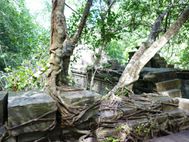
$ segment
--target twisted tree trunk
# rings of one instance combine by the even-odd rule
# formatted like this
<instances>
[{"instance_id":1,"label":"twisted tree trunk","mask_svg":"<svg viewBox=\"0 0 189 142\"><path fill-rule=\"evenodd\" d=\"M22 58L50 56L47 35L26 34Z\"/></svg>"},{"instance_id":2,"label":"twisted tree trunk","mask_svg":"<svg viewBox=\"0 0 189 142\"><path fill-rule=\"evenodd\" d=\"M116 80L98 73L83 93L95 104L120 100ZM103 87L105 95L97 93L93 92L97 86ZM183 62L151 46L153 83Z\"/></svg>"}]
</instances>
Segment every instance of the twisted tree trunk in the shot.
<instances>
[{"instance_id":1,"label":"twisted tree trunk","mask_svg":"<svg viewBox=\"0 0 189 142\"><path fill-rule=\"evenodd\" d=\"M86 22L87 18L89 14L90 8L92 5L93 0L87 0L86 3L83 14L78 25L78 27L73 37L69 37L67 30L66 19L64 13L65 4L65 0L52 0L52 7L51 28L51 36L50 57L50 62L49 60L50 65L49 72L47 77L47 81L46 90L51 97L56 101L59 111L60 112L63 119L68 118L64 123L68 125L71 125L72 121L77 113L74 113L74 111L78 111L73 108L67 104L64 100L61 99L60 94L60 90L64 90L63 85L66 85L68 82L68 70L70 61L70 57L73 53L73 51L81 35Z\"/></svg>"},{"instance_id":2,"label":"twisted tree trunk","mask_svg":"<svg viewBox=\"0 0 189 142\"><path fill-rule=\"evenodd\" d=\"M67 29L65 16L64 14L65 0L53 0L52 3L52 7L51 28L51 36L50 57L50 67L48 75L48 86L52 86L50 87L55 89L52 90L56 90L56 86L59 86L67 83L68 71L70 61L70 57L73 53L73 51L81 35L83 29L85 25L87 18L89 14L90 8L92 4L92 0L88 0L86 3L84 11L77 29L73 37L69 37L67 33Z\"/></svg>"}]
</instances>

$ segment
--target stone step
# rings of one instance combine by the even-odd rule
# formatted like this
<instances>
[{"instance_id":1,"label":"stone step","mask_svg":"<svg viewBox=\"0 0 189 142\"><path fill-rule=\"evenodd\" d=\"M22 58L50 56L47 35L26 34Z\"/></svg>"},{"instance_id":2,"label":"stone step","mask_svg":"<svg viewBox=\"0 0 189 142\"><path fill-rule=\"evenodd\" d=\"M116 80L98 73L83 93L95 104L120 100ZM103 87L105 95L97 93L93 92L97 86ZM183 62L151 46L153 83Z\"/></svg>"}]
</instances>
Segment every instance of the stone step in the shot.
<instances>
[{"instance_id":1,"label":"stone step","mask_svg":"<svg viewBox=\"0 0 189 142\"><path fill-rule=\"evenodd\" d=\"M166 90L177 89L181 89L181 87L182 83L180 79L172 79L174 80L169 80L156 83L156 88L157 92L168 91Z\"/></svg>"},{"instance_id":2,"label":"stone step","mask_svg":"<svg viewBox=\"0 0 189 142\"><path fill-rule=\"evenodd\" d=\"M182 97L182 94L180 89L173 89L169 90L160 92L159 93L164 96L168 96L173 98L178 97Z\"/></svg>"}]
</instances>

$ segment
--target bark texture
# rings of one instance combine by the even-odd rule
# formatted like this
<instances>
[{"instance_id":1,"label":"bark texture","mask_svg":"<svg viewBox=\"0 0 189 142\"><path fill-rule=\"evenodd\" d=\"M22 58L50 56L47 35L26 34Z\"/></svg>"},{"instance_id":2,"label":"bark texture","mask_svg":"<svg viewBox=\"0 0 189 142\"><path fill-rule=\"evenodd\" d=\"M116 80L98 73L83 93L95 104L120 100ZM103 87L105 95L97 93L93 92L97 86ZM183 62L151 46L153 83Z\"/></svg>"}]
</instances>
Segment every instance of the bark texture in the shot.
<instances>
[{"instance_id":1,"label":"bark texture","mask_svg":"<svg viewBox=\"0 0 189 142\"><path fill-rule=\"evenodd\" d=\"M73 92L73 89L68 87L66 89L65 86L68 82L67 77L68 79L68 71L70 60L70 56L71 56L76 45L82 33L82 31L85 25L87 18L89 14L90 8L92 5L93 0L87 0L86 3L83 14L80 21L78 25L77 31L75 33L73 37L71 37L68 35L66 23L66 19L64 14L65 0L52 0L52 6L51 29L51 36L50 57L50 65L49 72L47 77L47 81L46 90L51 97L55 100L61 115L62 120L68 120L63 123L68 126L72 125L77 116L81 110L70 105L65 100L60 97L60 92L70 91L71 89Z\"/></svg>"},{"instance_id":2,"label":"bark texture","mask_svg":"<svg viewBox=\"0 0 189 142\"><path fill-rule=\"evenodd\" d=\"M92 4L92 0L88 0L86 3L84 11L80 21L78 25L77 31L75 33L73 37L69 37L67 33L67 29L65 16L64 14L65 0L53 0L52 3L53 7L52 11L52 15L51 20L52 18L51 25L51 38L50 57L50 67L48 77L48 84L52 84L55 88L58 85L62 85L63 83L67 83L68 70L70 61L70 56L71 56L76 45L81 35L83 29L85 25L87 18L89 14L90 8Z\"/></svg>"},{"instance_id":3,"label":"bark texture","mask_svg":"<svg viewBox=\"0 0 189 142\"><path fill-rule=\"evenodd\" d=\"M119 80L118 84L109 92L109 95L111 95L115 94L118 90L119 89L129 85L138 80L140 71L151 58L167 43L174 35L178 33L178 32L182 26L189 18L189 7L187 7L179 17L175 23L169 28L165 34L156 41L154 42L149 46L144 43L143 43L139 49L133 56L130 61L127 65Z\"/></svg>"}]
</instances>

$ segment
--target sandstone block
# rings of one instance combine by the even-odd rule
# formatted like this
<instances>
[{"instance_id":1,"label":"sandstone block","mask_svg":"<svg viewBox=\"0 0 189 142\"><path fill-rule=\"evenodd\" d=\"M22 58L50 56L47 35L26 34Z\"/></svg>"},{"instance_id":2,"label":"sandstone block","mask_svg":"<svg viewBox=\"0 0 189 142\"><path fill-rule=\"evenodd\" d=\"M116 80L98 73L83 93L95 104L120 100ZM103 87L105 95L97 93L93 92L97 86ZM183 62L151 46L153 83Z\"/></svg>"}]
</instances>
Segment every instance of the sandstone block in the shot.
<instances>
[{"instance_id":1,"label":"sandstone block","mask_svg":"<svg viewBox=\"0 0 189 142\"><path fill-rule=\"evenodd\" d=\"M45 93L44 92L34 91L29 91L19 96L9 97L8 102L8 126L7 126L9 131L12 136L15 136L26 133L42 131L46 131L49 127L53 125L53 124L56 119L56 113L57 109L56 104L52 98Z\"/></svg>"},{"instance_id":2,"label":"sandstone block","mask_svg":"<svg viewBox=\"0 0 189 142\"><path fill-rule=\"evenodd\" d=\"M159 92L161 94L164 96L169 96L173 98L176 97L182 97L182 94L180 89L171 89L171 90Z\"/></svg>"},{"instance_id":3,"label":"sandstone block","mask_svg":"<svg viewBox=\"0 0 189 142\"><path fill-rule=\"evenodd\" d=\"M147 67L143 68L143 69L140 74L141 79L143 79L149 81L155 82L159 82L167 80L169 80L177 78L176 70L175 69L163 68L150 68Z\"/></svg>"},{"instance_id":4,"label":"sandstone block","mask_svg":"<svg viewBox=\"0 0 189 142\"><path fill-rule=\"evenodd\" d=\"M182 83L180 79L172 79L174 80L169 80L161 82L156 83L156 88L158 92L165 91L173 89L181 89L181 85Z\"/></svg>"},{"instance_id":5,"label":"sandstone block","mask_svg":"<svg viewBox=\"0 0 189 142\"><path fill-rule=\"evenodd\" d=\"M189 112L189 99L179 98L178 97L179 103L179 108Z\"/></svg>"}]
</instances>

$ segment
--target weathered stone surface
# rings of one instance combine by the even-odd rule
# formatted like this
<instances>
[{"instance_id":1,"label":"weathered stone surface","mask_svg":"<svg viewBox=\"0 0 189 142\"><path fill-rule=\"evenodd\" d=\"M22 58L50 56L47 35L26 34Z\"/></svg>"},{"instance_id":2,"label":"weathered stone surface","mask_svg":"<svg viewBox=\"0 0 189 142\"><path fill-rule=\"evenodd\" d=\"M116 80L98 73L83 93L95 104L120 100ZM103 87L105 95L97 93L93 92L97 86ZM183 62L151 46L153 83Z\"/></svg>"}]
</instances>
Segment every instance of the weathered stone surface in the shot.
<instances>
[{"instance_id":1,"label":"weathered stone surface","mask_svg":"<svg viewBox=\"0 0 189 142\"><path fill-rule=\"evenodd\" d=\"M154 84L153 82L140 79L138 81L134 83L133 88L133 90L135 94L150 93L154 92L154 90L156 90L155 82Z\"/></svg>"},{"instance_id":2,"label":"weathered stone surface","mask_svg":"<svg viewBox=\"0 0 189 142\"><path fill-rule=\"evenodd\" d=\"M183 96L184 98L188 98L189 100L189 80L183 80L182 83L182 88Z\"/></svg>"},{"instance_id":3,"label":"weathered stone surface","mask_svg":"<svg viewBox=\"0 0 189 142\"><path fill-rule=\"evenodd\" d=\"M77 72L73 70L72 69L72 73L74 84L75 82L74 86L77 87L84 89L87 89L88 85L88 81L86 73L81 72Z\"/></svg>"},{"instance_id":4,"label":"weathered stone surface","mask_svg":"<svg viewBox=\"0 0 189 142\"><path fill-rule=\"evenodd\" d=\"M98 110L98 105L95 104L100 100L102 96L97 93L85 90L77 90L79 91L74 91L64 92L60 94L60 96L65 103L67 109L63 108L62 107L62 112L66 112L64 114L60 114L62 115L61 121L61 126L76 125L78 124L81 125L90 119L95 116ZM91 125L89 124L85 124L85 126L81 126L81 127L85 127ZM70 112L68 114L68 109L67 111L68 108ZM89 112L88 110L89 108ZM73 113L70 113L71 112Z\"/></svg>"},{"instance_id":5,"label":"weathered stone surface","mask_svg":"<svg viewBox=\"0 0 189 142\"><path fill-rule=\"evenodd\" d=\"M144 67L141 72L140 75L140 79L136 82L134 84L133 89L134 93L139 94L143 93L143 92L147 93L151 93L155 91L156 87L154 87L155 85L155 83L164 81L169 80L171 80L179 78L177 75L177 70L172 68L158 68ZM120 76L122 71L114 69L100 69L96 72L92 89L93 90L98 93L103 94L105 94L114 87L119 79ZM90 87L89 86L91 78L91 70L88 71L88 73L79 72L74 70L72 70L73 74L73 77L75 82L75 86L86 89Z\"/></svg>"},{"instance_id":6,"label":"weathered stone surface","mask_svg":"<svg viewBox=\"0 0 189 142\"><path fill-rule=\"evenodd\" d=\"M189 112L189 99L180 98L176 98L179 100L179 108L188 112Z\"/></svg>"},{"instance_id":7,"label":"weathered stone surface","mask_svg":"<svg viewBox=\"0 0 189 142\"><path fill-rule=\"evenodd\" d=\"M3 140L3 142L17 142L17 138L15 137L9 136L11 137L6 138L8 139Z\"/></svg>"},{"instance_id":8,"label":"weathered stone surface","mask_svg":"<svg viewBox=\"0 0 189 142\"><path fill-rule=\"evenodd\" d=\"M94 83L92 89L93 90L101 94L103 94L103 95L108 93L108 90L111 90L115 84L117 82L111 83L110 82L103 79L97 78L95 78Z\"/></svg>"},{"instance_id":9,"label":"weathered stone surface","mask_svg":"<svg viewBox=\"0 0 189 142\"><path fill-rule=\"evenodd\" d=\"M138 80L134 83L133 88L134 93L138 94L147 93L160 92L164 91L168 91L169 89L169 87L162 89L161 83L164 82L168 81L177 79L177 73L175 69L169 68L156 68L144 67L141 72L139 80ZM177 87L176 89L181 89ZM170 83L168 85L166 84L168 87ZM160 85L160 86L157 85L161 84ZM173 89L175 89L174 87Z\"/></svg>"},{"instance_id":10,"label":"weathered stone surface","mask_svg":"<svg viewBox=\"0 0 189 142\"><path fill-rule=\"evenodd\" d=\"M20 96L10 97L9 96L8 103L8 126L7 126L9 131L12 136L17 136L17 135L31 132L44 131L45 131L50 128L49 127L53 125L55 120L56 120L56 113L57 109L56 104L52 99L50 96L46 95L46 93L37 91L29 91Z\"/></svg>"},{"instance_id":11,"label":"weathered stone surface","mask_svg":"<svg viewBox=\"0 0 189 142\"><path fill-rule=\"evenodd\" d=\"M115 86L120 76L120 72L119 74L117 70L108 70L104 69L104 70L99 69L96 73L95 76L92 88L90 89L96 92L101 94L105 94L111 89ZM86 89L90 87L91 77L91 76L93 72L92 70L88 70L88 73L85 73L72 70L73 79L75 83L75 86L81 88Z\"/></svg>"},{"instance_id":12,"label":"weathered stone surface","mask_svg":"<svg viewBox=\"0 0 189 142\"><path fill-rule=\"evenodd\" d=\"M7 92L1 91L0 92L0 125L4 124L4 123L7 119L7 102L8 96Z\"/></svg>"},{"instance_id":13,"label":"weathered stone surface","mask_svg":"<svg viewBox=\"0 0 189 142\"><path fill-rule=\"evenodd\" d=\"M0 126L0 142L3 135L5 132L5 128L2 126Z\"/></svg>"},{"instance_id":14,"label":"weathered stone surface","mask_svg":"<svg viewBox=\"0 0 189 142\"><path fill-rule=\"evenodd\" d=\"M152 139L147 141L148 142L189 142L189 129L188 131L184 131L179 133L173 134L166 136L161 137Z\"/></svg>"},{"instance_id":15,"label":"weathered stone surface","mask_svg":"<svg viewBox=\"0 0 189 142\"><path fill-rule=\"evenodd\" d=\"M176 70L171 68L152 68L147 67L143 68L143 69L140 74L140 78L148 81L157 82L168 80L174 79L177 78Z\"/></svg>"},{"instance_id":16,"label":"weathered stone surface","mask_svg":"<svg viewBox=\"0 0 189 142\"><path fill-rule=\"evenodd\" d=\"M161 94L164 96L169 96L173 98L176 97L182 97L182 93L180 89L171 89L171 90L159 92Z\"/></svg>"},{"instance_id":17,"label":"weathered stone surface","mask_svg":"<svg viewBox=\"0 0 189 142\"><path fill-rule=\"evenodd\" d=\"M20 142L33 142L38 140L39 141L44 141L42 142L50 141L54 141L52 142L56 141L59 142L63 141L61 134L62 130L58 128L55 128L55 129L51 131L39 132L35 132L22 134L18 136L17 137L17 141Z\"/></svg>"},{"instance_id":18,"label":"weathered stone surface","mask_svg":"<svg viewBox=\"0 0 189 142\"><path fill-rule=\"evenodd\" d=\"M100 127L96 132L97 138L102 141L107 137L112 137L119 138L119 135L116 130L118 124L127 124L131 129L131 135L135 141L143 141L150 138L155 136L159 136L163 134L167 134L171 132L175 133L180 131L189 129L189 114L181 109L179 109L179 100L176 98L171 98L168 96L161 96L158 94L145 94L140 96L136 95L130 96L129 98L125 97L122 97L120 102L115 103L105 107L109 104L105 104L101 103L100 114L99 112L100 119L99 117L100 123L99 121ZM129 139L129 135L126 135L127 139Z\"/></svg>"},{"instance_id":19,"label":"weathered stone surface","mask_svg":"<svg viewBox=\"0 0 189 142\"><path fill-rule=\"evenodd\" d=\"M98 93L86 90L79 90L77 91L72 91L64 92L60 94L61 98L63 98L64 101L68 104L70 104L74 106L74 105L77 106L75 105L80 106L80 105L82 106L89 105L93 103L95 102L93 101L97 101L100 97L101 99L101 95L98 94Z\"/></svg>"},{"instance_id":20,"label":"weathered stone surface","mask_svg":"<svg viewBox=\"0 0 189 142\"><path fill-rule=\"evenodd\" d=\"M156 83L156 87L158 92L165 91L173 89L181 89L181 84L182 84L180 79L172 79L174 80L169 80L161 82Z\"/></svg>"},{"instance_id":21,"label":"weathered stone surface","mask_svg":"<svg viewBox=\"0 0 189 142\"><path fill-rule=\"evenodd\" d=\"M177 75L177 76L179 79L188 80L189 80L189 71L181 71L179 72L178 70Z\"/></svg>"},{"instance_id":22,"label":"weathered stone surface","mask_svg":"<svg viewBox=\"0 0 189 142\"><path fill-rule=\"evenodd\" d=\"M117 124L113 127L115 128L101 127L100 127L95 131L97 139L96 141L105 141L109 139L109 141L114 141L112 140L111 139L111 138L116 140L117 141L121 142L125 142L125 141L131 130L131 129L128 125L123 123L124 124L119 123L121 124Z\"/></svg>"}]
</instances>

